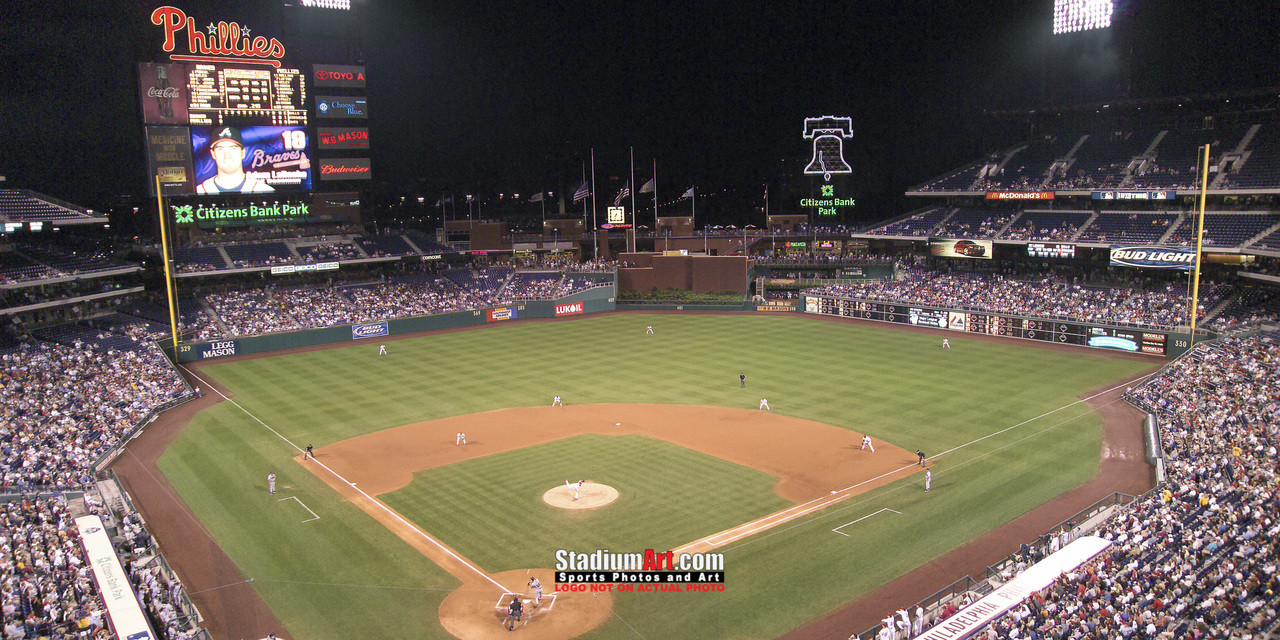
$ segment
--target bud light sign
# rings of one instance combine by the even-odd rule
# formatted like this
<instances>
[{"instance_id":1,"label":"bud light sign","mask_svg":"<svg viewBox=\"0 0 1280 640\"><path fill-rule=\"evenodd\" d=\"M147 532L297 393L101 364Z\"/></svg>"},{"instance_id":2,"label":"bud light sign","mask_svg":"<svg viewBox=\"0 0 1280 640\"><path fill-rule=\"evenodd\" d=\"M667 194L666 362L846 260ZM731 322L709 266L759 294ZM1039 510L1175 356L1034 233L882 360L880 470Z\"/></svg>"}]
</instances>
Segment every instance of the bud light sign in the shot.
<instances>
[{"instance_id":1,"label":"bud light sign","mask_svg":"<svg viewBox=\"0 0 1280 640\"><path fill-rule=\"evenodd\" d=\"M1190 270L1195 262L1195 251L1189 248L1177 247L1145 246L1111 246L1110 251L1110 266L1136 267L1145 268Z\"/></svg>"},{"instance_id":2,"label":"bud light sign","mask_svg":"<svg viewBox=\"0 0 1280 640\"><path fill-rule=\"evenodd\" d=\"M352 335L352 339L355 340L376 337L389 336L389 327L387 322L383 322L355 325L351 326Z\"/></svg>"}]
</instances>

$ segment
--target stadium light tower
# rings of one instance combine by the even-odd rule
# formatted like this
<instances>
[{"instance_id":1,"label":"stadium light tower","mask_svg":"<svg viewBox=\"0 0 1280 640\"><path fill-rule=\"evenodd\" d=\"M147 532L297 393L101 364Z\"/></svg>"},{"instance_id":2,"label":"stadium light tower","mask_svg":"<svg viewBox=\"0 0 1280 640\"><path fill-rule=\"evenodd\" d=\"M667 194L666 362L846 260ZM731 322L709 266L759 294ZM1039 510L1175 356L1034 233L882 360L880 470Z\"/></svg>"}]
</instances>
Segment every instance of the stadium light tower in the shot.
<instances>
[{"instance_id":1,"label":"stadium light tower","mask_svg":"<svg viewBox=\"0 0 1280 640\"><path fill-rule=\"evenodd\" d=\"M1053 31L1054 35L1110 27L1115 3L1111 0L1055 0L1054 10Z\"/></svg>"}]
</instances>

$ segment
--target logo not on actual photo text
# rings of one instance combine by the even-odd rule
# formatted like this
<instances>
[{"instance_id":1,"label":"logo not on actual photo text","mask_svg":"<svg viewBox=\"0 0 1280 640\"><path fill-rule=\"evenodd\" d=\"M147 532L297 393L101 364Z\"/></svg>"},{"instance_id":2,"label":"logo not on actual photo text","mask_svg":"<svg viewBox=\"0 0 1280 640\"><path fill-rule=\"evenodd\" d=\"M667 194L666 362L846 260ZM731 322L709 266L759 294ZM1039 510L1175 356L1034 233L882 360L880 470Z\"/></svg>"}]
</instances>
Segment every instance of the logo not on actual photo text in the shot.
<instances>
[{"instance_id":1,"label":"logo not on actual photo text","mask_svg":"<svg viewBox=\"0 0 1280 640\"><path fill-rule=\"evenodd\" d=\"M713 592L724 591L724 553L681 553L648 549L642 552L620 553L606 549L584 552L561 549L555 553L555 591L618 591Z\"/></svg>"}]
</instances>

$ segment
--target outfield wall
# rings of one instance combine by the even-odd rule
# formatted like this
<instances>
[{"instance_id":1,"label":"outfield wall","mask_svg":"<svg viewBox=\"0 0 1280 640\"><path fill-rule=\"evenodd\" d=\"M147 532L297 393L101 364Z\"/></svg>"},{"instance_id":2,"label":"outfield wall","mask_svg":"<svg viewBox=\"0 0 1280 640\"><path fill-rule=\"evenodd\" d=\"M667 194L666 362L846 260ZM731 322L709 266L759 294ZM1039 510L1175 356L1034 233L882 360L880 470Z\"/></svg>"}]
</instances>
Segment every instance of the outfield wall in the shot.
<instances>
[{"instance_id":1,"label":"outfield wall","mask_svg":"<svg viewBox=\"0 0 1280 640\"><path fill-rule=\"evenodd\" d=\"M804 295L802 299L805 313L854 318L941 329L964 333L984 334L1054 343L1124 351L1176 358L1188 350L1191 342L1189 333L1166 330L1023 316L856 298L846 298L829 295Z\"/></svg>"},{"instance_id":2,"label":"outfield wall","mask_svg":"<svg viewBox=\"0 0 1280 640\"><path fill-rule=\"evenodd\" d=\"M501 306L415 317L263 335L237 337L224 340L183 343L179 344L175 360L181 363L294 348L346 342L357 342L376 338L428 331L480 325L526 318L551 318L594 313L615 310L614 286L594 288L553 301L530 301Z\"/></svg>"}]
</instances>

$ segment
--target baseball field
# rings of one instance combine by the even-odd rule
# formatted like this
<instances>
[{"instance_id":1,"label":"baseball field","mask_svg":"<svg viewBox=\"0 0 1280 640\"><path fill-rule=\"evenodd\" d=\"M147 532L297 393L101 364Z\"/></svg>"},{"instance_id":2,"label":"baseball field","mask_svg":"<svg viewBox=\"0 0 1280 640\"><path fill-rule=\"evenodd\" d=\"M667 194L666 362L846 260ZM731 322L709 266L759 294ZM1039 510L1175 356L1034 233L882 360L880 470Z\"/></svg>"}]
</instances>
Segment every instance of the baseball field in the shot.
<instances>
[{"instance_id":1,"label":"baseball field","mask_svg":"<svg viewBox=\"0 0 1280 640\"><path fill-rule=\"evenodd\" d=\"M201 381L230 398L196 413L156 464L183 503L284 626L278 634L300 639L488 637L500 632L502 592L526 593L529 576L540 576L549 595L556 550L628 552L682 548L724 553L726 587L720 592L564 593L536 612L519 632L549 638L774 638L918 567L1094 477L1102 455L1101 419L1080 400L1158 365L1154 361L951 336L948 351L937 334L795 316L618 313L570 320L497 325L386 342L389 355L379 357L377 342L205 364L194 371ZM594 509L565 509L542 497L580 479L617 490L618 499ZM927 494L915 450L927 454L933 485ZM278 493L267 493L266 474L277 474ZM871 435L877 452L860 449L862 434ZM315 461L300 456L307 444L315 445ZM455 445L457 432L467 433L468 445ZM567 407L548 407L557 394Z\"/></svg>"}]
</instances>

